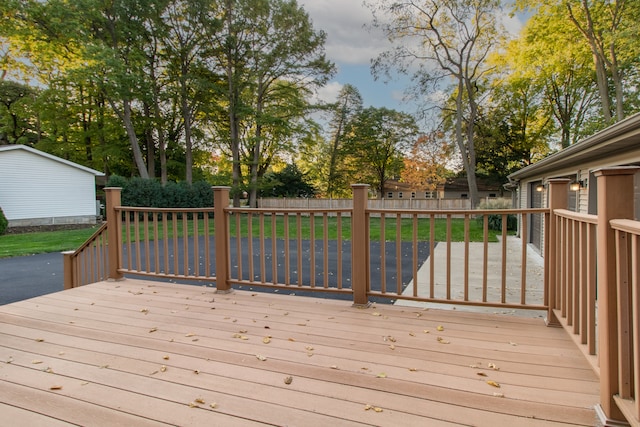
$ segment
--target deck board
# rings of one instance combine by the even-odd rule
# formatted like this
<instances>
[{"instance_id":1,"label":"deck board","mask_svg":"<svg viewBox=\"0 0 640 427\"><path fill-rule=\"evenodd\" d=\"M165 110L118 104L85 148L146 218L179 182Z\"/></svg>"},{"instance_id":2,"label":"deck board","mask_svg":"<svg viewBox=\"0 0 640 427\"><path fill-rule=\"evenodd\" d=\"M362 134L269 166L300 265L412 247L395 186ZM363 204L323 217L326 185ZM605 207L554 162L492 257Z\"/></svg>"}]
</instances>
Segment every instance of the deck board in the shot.
<instances>
[{"instance_id":1,"label":"deck board","mask_svg":"<svg viewBox=\"0 0 640 427\"><path fill-rule=\"evenodd\" d=\"M212 287L180 285L129 279L121 282L102 282L0 307L0 417L29 414L30 425L58 425L62 422L80 425L370 425L512 425L517 426L594 425L599 392L598 379L564 330L545 327L541 319L380 305L360 310L345 301L242 291L218 295ZM364 409L369 405L382 408L382 413ZM488 379L500 383L499 389L486 384Z\"/></svg>"}]
</instances>

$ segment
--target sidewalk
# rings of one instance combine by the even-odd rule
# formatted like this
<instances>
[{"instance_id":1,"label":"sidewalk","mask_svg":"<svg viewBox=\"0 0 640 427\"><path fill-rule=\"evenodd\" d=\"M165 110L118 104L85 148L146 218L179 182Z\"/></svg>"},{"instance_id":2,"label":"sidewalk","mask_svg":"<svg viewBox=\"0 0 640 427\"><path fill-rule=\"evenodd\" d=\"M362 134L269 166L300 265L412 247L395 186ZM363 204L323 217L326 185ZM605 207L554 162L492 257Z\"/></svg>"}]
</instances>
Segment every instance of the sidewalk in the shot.
<instances>
[{"instance_id":1,"label":"sidewalk","mask_svg":"<svg viewBox=\"0 0 640 427\"><path fill-rule=\"evenodd\" d=\"M520 297L522 241L517 236L507 236L507 267L506 271L507 293L507 302L519 303ZM527 303L543 304L544 272L543 258L530 246L527 251L526 278L527 289L526 296ZM499 243L488 243L487 300L499 302L502 282L502 237L498 235ZM447 309L533 317L545 317L545 311L504 309L501 308L418 302L405 300L398 300L395 305L429 308ZM483 243L469 243L469 300L478 301L482 300L482 286L484 251ZM451 298L462 300L464 295L464 242L451 242ZM434 276L436 298L446 298L447 244L439 242L433 253L435 267ZM418 296L429 296L430 261L428 258L417 272ZM411 295L413 291L413 281L408 284L403 294Z\"/></svg>"}]
</instances>

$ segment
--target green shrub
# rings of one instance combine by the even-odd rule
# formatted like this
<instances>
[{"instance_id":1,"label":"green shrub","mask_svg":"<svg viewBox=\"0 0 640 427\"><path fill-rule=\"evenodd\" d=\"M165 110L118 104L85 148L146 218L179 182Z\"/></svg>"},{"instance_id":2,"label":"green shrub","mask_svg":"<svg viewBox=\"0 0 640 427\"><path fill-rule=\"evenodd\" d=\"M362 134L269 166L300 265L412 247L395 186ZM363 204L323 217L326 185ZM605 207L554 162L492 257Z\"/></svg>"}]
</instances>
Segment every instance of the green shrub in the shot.
<instances>
[{"instance_id":1,"label":"green shrub","mask_svg":"<svg viewBox=\"0 0 640 427\"><path fill-rule=\"evenodd\" d=\"M4 234L5 233L7 228L8 228L8 221L1 207L0 208L0 235Z\"/></svg>"},{"instance_id":2,"label":"green shrub","mask_svg":"<svg viewBox=\"0 0 640 427\"><path fill-rule=\"evenodd\" d=\"M512 208L510 199L490 199L480 203L478 207L479 210L489 210L493 209L498 210L508 209ZM490 230L502 231L502 222L503 214L488 214L488 226ZM517 216L510 213L507 217L507 231L513 231L517 230ZM483 218L479 216L478 221L482 223Z\"/></svg>"},{"instance_id":3,"label":"green shrub","mask_svg":"<svg viewBox=\"0 0 640 427\"><path fill-rule=\"evenodd\" d=\"M192 208L209 207L213 206L213 192L209 183L205 181L199 181L190 185L185 182L168 182L164 187L159 181L151 179L144 179L137 177L129 179L115 175L110 177L107 183L107 187L122 187L121 202L123 206L149 207L170 208Z\"/></svg>"}]
</instances>

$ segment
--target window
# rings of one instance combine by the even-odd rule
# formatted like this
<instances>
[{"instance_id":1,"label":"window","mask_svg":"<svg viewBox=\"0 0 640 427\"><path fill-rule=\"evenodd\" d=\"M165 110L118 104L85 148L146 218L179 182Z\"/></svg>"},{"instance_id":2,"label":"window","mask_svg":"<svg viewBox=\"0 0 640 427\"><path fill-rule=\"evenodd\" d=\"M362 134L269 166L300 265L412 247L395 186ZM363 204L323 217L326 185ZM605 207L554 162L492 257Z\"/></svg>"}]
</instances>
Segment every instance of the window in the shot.
<instances>
[{"instance_id":1,"label":"window","mask_svg":"<svg viewBox=\"0 0 640 427\"><path fill-rule=\"evenodd\" d=\"M414 192L411 193L411 198L415 198L414 199L416 198L416 193Z\"/></svg>"},{"instance_id":2,"label":"window","mask_svg":"<svg viewBox=\"0 0 640 427\"><path fill-rule=\"evenodd\" d=\"M399 192L398 194L398 198L403 198L403 192Z\"/></svg>"},{"instance_id":3,"label":"window","mask_svg":"<svg viewBox=\"0 0 640 427\"><path fill-rule=\"evenodd\" d=\"M425 192L425 198L428 199L433 199L434 197L433 192L429 191Z\"/></svg>"},{"instance_id":4,"label":"window","mask_svg":"<svg viewBox=\"0 0 640 427\"><path fill-rule=\"evenodd\" d=\"M490 193L489 196L489 198L495 198L497 197L496 194L497 193Z\"/></svg>"},{"instance_id":5,"label":"window","mask_svg":"<svg viewBox=\"0 0 640 427\"><path fill-rule=\"evenodd\" d=\"M391 199L392 197L393 199L393 194L392 192L388 192L388 193L387 197Z\"/></svg>"},{"instance_id":6,"label":"window","mask_svg":"<svg viewBox=\"0 0 640 427\"><path fill-rule=\"evenodd\" d=\"M468 194L464 193L461 194L461 199L468 199Z\"/></svg>"}]
</instances>

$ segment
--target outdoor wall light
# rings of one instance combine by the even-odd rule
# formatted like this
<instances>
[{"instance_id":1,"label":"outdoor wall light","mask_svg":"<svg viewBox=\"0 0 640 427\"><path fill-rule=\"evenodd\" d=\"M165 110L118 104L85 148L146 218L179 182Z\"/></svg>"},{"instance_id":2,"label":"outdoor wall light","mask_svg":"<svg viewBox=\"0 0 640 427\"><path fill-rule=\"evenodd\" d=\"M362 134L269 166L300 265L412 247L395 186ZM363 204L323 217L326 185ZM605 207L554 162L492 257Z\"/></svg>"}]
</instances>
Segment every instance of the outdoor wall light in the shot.
<instances>
[{"instance_id":1,"label":"outdoor wall light","mask_svg":"<svg viewBox=\"0 0 640 427\"><path fill-rule=\"evenodd\" d=\"M537 185L535 189L537 192L541 192L544 191L544 185L540 184L538 185Z\"/></svg>"},{"instance_id":2,"label":"outdoor wall light","mask_svg":"<svg viewBox=\"0 0 640 427\"><path fill-rule=\"evenodd\" d=\"M583 188L586 188L587 186L587 181L585 180L578 180L580 181L575 181L570 184L570 190L574 191L578 191Z\"/></svg>"}]
</instances>

